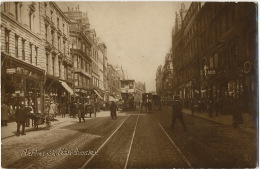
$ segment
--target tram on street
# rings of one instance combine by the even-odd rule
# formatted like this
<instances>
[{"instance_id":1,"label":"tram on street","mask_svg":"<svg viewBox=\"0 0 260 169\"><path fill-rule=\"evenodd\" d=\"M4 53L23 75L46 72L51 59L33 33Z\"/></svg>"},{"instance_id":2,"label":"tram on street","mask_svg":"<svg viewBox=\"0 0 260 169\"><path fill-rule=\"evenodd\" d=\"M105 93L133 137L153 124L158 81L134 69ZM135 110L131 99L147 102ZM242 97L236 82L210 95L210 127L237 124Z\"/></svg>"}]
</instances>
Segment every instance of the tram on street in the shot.
<instances>
[{"instance_id":1,"label":"tram on street","mask_svg":"<svg viewBox=\"0 0 260 169\"><path fill-rule=\"evenodd\" d=\"M130 110L134 110L136 109L135 94L135 80L120 80L121 84L121 90L122 106L122 110L125 111Z\"/></svg>"}]
</instances>

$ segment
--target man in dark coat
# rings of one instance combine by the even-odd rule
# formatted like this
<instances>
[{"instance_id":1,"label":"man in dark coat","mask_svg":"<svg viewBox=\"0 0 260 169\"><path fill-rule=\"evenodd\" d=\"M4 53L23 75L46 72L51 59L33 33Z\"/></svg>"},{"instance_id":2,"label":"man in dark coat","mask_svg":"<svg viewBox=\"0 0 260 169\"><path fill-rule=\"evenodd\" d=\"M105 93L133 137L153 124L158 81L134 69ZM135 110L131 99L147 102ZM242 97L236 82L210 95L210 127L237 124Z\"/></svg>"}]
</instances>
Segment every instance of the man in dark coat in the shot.
<instances>
[{"instance_id":1,"label":"man in dark coat","mask_svg":"<svg viewBox=\"0 0 260 169\"><path fill-rule=\"evenodd\" d=\"M119 110L117 106L113 100L110 107L111 118L114 119L118 118L117 117L116 110Z\"/></svg>"},{"instance_id":2,"label":"man in dark coat","mask_svg":"<svg viewBox=\"0 0 260 169\"><path fill-rule=\"evenodd\" d=\"M1 107L1 116L2 126L7 126L7 123L9 119L10 109L8 105L7 105L5 101L4 101Z\"/></svg>"},{"instance_id":3,"label":"man in dark coat","mask_svg":"<svg viewBox=\"0 0 260 169\"><path fill-rule=\"evenodd\" d=\"M16 110L15 116L16 118L17 127L17 131L16 135L19 136L20 136L20 126L22 126L22 130L21 135L26 135L25 132L25 124L27 120L27 113L29 110L28 108L24 108L26 107L22 104L20 104Z\"/></svg>"},{"instance_id":4,"label":"man in dark coat","mask_svg":"<svg viewBox=\"0 0 260 169\"><path fill-rule=\"evenodd\" d=\"M179 119L185 131L187 130L186 126L183 120L182 105L182 104L179 99L179 96L174 96L174 100L172 106L172 128L174 128L175 123L176 119Z\"/></svg>"},{"instance_id":5,"label":"man in dark coat","mask_svg":"<svg viewBox=\"0 0 260 169\"><path fill-rule=\"evenodd\" d=\"M84 115L85 117L85 111L84 104L83 103L79 103L78 114L79 121L80 123L82 118L85 123Z\"/></svg>"}]
</instances>

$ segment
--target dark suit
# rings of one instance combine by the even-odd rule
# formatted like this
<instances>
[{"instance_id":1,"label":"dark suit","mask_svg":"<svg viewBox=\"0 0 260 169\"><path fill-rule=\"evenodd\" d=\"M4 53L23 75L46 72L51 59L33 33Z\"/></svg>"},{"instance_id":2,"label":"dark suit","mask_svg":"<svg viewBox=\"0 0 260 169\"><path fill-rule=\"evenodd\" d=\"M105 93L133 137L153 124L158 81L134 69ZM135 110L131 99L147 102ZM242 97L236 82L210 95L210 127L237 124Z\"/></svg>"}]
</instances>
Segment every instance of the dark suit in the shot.
<instances>
[{"instance_id":1,"label":"dark suit","mask_svg":"<svg viewBox=\"0 0 260 169\"><path fill-rule=\"evenodd\" d=\"M83 107L85 107L83 103L82 103L80 104L79 105L79 113L78 111L79 122L81 122L81 117L85 123L84 115L85 117L85 108Z\"/></svg>"},{"instance_id":2,"label":"dark suit","mask_svg":"<svg viewBox=\"0 0 260 169\"><path fill-rule=\"evenodd\" d=\"M15 115L17 124L17 135L20 135L20 126L22 125L22 132L21 134L24 135L25 133L25 124L27 120L27 111L30 109L24 108L20 108L22 107L18 108L17 107Z\"/></svg>"},{"instance_id":3,"label":"dark suit","mask_svg":"<svg viewBox=\"0 0 260 169\"><path fill-rule=\"evenodd\" d=\"M111 119L117 118L116 110L118 110L118 109L117 105L113 102L110 107L111 118L113 118Z\"/></svg>"},{"instance_id":4,"label":"dark suit","mask_svg":"<svg viewBox=\"0 0 260 169\"><path fill-rule=\"evenodd\" d=\"M180 101L179 100L175 100L174 102L173 100L172 109L172 128L174 128L175 123L176 119L179 119L184 129L185 130L186 130L186 126L183 120L182 105Z\"/></svg>"}]
</instances>

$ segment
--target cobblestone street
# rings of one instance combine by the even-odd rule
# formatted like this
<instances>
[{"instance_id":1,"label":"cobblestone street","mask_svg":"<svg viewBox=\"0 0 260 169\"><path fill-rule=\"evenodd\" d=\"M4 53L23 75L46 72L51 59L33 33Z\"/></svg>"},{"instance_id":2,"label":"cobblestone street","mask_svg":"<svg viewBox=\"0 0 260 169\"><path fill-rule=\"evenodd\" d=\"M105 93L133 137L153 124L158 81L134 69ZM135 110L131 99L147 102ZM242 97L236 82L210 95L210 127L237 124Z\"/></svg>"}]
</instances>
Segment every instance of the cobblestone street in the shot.
<instances>
[{"instance_id":1,"label":"cobblestone street","mask_svg":"<svg viewBox=\"0 0 260 169\"><path fill-rule=\"evenodd\" d=\"M152 167L211 167L256 167L256 139L254 133L246 131L242 129L234 129L230 126L214 122L197 116L185 115L185 121L189 131L184 132L178 121L174 130L170 129L171 123L171 112L170 108L163 108L163 111L153 111L149 113L140 113L139 111L125 112L120 112L118 119L112 120L109 116L109 112L102 112L93 118L88 118L85 123L78 123L77 119L69 118L67 122L62 123L55 125L49 130L29 131L26 136L22 136L18 137L14 136L2 140L2 167L7 168L14 168L22 166L28 168L40 167L53 168L76 168L80 167L107 168L122 168L127 167L131 168Z\"/></svg>"}]
</instances>

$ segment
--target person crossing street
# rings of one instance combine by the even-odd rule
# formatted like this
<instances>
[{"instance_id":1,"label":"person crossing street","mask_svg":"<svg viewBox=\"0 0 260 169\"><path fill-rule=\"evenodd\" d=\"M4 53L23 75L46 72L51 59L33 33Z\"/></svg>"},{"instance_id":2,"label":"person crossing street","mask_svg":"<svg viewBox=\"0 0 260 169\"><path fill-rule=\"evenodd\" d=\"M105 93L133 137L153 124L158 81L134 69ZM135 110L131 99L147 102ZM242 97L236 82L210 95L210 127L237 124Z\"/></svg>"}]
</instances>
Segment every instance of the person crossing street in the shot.
<instances>
[{"instance_id":1,"label":"person crossing street","mask_svg":"<svg viewBox=\"0 0 260 169\"><path fill-rule=\"evenodd\" d=\"M175 122L178 118L181 123L184 129L185 132L187 129L187 128L184 122L183 117L182 107L179 96L174 96L174 100L172 106L172 129L174 128Z\"/></svg>"}]
</instances>

